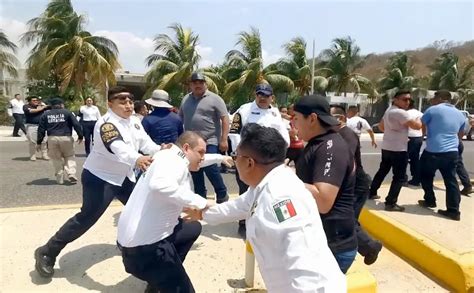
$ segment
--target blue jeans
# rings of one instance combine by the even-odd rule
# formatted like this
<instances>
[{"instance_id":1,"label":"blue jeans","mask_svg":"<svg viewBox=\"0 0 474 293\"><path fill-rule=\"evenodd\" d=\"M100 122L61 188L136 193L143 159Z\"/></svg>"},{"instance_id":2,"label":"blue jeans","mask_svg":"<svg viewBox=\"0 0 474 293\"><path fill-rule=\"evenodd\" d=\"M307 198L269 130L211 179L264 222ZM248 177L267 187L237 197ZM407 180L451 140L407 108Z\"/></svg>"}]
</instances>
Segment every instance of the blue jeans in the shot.
<instances>
[{"instance_id":1,"label":"blue jeans","mask_svg":"<svg viewBox=\"0 0 474 293\"><path fill-rule=\"evenodd\" d=\"M194 191L205 199L207 196L207 190L205 185L204 172L205 172L207 177L213 186L216 194L216 201L219 202L227 197L227 190L220 172L220 167L216 164L215 164L202 168L196 172L191 172L192 177L194 186ZM220 153L217 145L207 145L206 153L217 154L215 153Z\"/></svg>"},{"instance_id":2,"label":"blue jeans","mask_svg":"<svg viewBox=\"0 0 474 293\"><path fill-rule=\"evenodd\" d=\"M342 272L345 274L348 270L355 259L356 253L357 253L357 249L353 250L344 252L336 253L335 256L337 262Z\"/></svg>"}]
</instances>

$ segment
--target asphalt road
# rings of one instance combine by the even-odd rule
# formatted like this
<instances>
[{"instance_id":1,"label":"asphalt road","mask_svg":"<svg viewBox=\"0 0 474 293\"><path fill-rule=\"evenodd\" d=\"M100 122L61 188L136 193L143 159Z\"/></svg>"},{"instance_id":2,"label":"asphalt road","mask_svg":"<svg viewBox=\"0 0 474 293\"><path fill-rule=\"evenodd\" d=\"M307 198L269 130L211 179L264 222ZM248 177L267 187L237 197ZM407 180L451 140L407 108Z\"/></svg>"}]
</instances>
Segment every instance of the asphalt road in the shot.
<instances>
[{"instance_id":1,"label":"asphalt road","mask_svg":"<svg viewBox=\"0 0 474 293\"><path fill-rule=\"evenodd\" d=\"M55 181L51 163L47 161L39 160L33 162L29 161L27 146L26 142L0 142L0 208L52 205L81 203L81 184L73 185L57 185ZM362 141L362 158L365 170L372 176L376 173L380 162L380 148L374 149L368 141ZM472 178L474 177L474 142L469 141L465 141L464 162ZM225 182L230 193L237 193L237 186L235 182L234 174L223 174ZM77 157L76 159L78 168L77 173L81 174L85 156L83 146L81 145L76 149ZM385 178L388 183L391 179L391 173ZM212 187L208 182L209 193L213 193Z\"/></svg>"}]
</instances>

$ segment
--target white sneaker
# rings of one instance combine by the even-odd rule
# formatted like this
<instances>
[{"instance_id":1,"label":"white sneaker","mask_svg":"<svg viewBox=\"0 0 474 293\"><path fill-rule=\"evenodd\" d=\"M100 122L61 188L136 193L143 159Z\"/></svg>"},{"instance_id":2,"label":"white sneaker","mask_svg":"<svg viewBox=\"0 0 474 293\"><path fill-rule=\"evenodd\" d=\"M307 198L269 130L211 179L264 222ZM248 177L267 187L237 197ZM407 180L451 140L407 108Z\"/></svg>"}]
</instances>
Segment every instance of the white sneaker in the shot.
<instances>
[{"instance_id":1,"label":"white sneaker","mask_svg":"<svg viewBox=\"0 0 474 293\"><path fill-rule=\"evenodd\" d=\"M36 161L36 155L32 155L30 158L30 161Z\"/></svg>"},{"instance_id":2,"label":"white sneaker","mask_svg":"<svg viewBox=\"0 0 474 293\"><path fill-rule=\"evenodd\" d=\"M57 177L56 178L57 184L62 184L60 185L64 184L64 181L63 174L59 174L55 176Z\"/></svg>"},{"instance_id":3,"label":"white sneaker","mask_svg":"<svg viewBox=\"0 0 474 293\"><path fill-rule=\"evenodd\" d=\"M50 160L49 156L47 154L43 154L42 159L45 160Z\"/></svg>"}]
</instances>

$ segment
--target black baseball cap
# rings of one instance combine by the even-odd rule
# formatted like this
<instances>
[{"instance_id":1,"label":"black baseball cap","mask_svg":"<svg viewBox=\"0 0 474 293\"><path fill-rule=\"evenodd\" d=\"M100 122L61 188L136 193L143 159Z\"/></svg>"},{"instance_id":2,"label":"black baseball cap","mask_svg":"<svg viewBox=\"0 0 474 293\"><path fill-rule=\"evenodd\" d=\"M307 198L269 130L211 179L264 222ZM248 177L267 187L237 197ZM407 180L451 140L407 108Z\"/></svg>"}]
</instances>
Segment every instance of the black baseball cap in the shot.
<instances>
[{"instance_id":1,"label":"black baseball cap","mask_svg":"<svg viewBox=\"0 0 474 293\"><path fill-rule=\"evenodd\" d=\"M318 115L318 119L327 124L331 126L335 126L341 124L338 120L331 115L330 110L330 106L328 102L324 96L318 95L307 95L309 96L304 96L297 101L294 106L294 111L298 112L302 114L307 115L314 113Z\"/></svg>"},{"instance_id":2,"label":"black baseball cap","mask_svg":"<svg viewBox=\"0 0 474 293\"><path fill-rule=\"evenodd\" d=\"M273 92L272 88L270 84L263 83L256 85L256 94L262 94L266 96L271 96Z\"/></svg>"},{"instance_id":3,"label":"black baseball cap","mask_svg":"<svg viewBox=\"0 0 474 293\"><path fill-rule=\"evenodd\" d=\"M195 73L192 73L191 77L191 81L206 81L205 78L205 77L202 73L198 72L193 72Z\"/></svg>"}]
</instances>

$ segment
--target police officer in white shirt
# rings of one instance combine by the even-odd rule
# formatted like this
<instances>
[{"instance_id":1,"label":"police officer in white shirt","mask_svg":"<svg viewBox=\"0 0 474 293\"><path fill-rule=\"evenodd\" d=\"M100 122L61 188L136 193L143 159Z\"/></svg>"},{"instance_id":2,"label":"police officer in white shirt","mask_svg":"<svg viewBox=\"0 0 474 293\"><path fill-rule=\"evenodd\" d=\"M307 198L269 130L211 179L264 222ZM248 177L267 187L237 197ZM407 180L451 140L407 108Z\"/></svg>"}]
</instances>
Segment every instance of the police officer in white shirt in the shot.
<instances>
[{"instance_id":1,"label":"police officer in white shirt","mask_svg":"<svg viewBox=\"0 0 474 293\"><path fill-rule=\"evenodd\" d=\"M83 203L80 212L68 220L46 244L36 249L35 254L36 262L35 266L36 270L42 277L49 278L54 274L54 267L55 259L66 245L78 238L91 228L104 212L115 197L125 204L130 196L136 181L134 172L135 168L145 171L152 162L152 155L160 149L144 131L139 120L132 116L133 110L133 103L130 92L124 87L117 86L109 89L108 94L108 102L109 110L96 124L95 129L96 141L94 147L84 163L82 175L83 195ZM141 152L150 155L142 155Z\"/></svg>"},{"instance_id":2,"label":"police officer in white shirt","mask_svg":"<svg viewBox=\"0 0 474 293\"><path fill-rule=\"evenodd\" d=\"M12 136L14 137L18 137L20 136L18 132L21 129L25 135L27 134L26 129L24 123L25 117L23 109L24 103L23 99L21 98L20 94L15 94L14 99L10 100L9 106L7 111L9 116L14 118L15 121Z\"/></svg>"},{"instance_id":3,"label":"police officer in white shirt","mask_svg":"<svg viewBox=\"0 0 474 293\"><path fill-rule=\"evenodd\" d=\"M195 132L187 131L179 137L176 144L169 149L158 152L154 156L154 161L148 170L141 176L120 217L118 225L118 245L122 253L125 270L138 278L148 282L147 292L194 292L193 286L182 264L189 250L201 232L201 224L197 222L183 222L179 217L183 207L192 207L201 209L207 206L207 200L192 191L190 171L196 171L205 165L220 163L224 158L224 163L233 162L231 157L225 157L219 154L206 154L206 144L203 138ZM205 157L205 163L200 164Z\"/></svg>"},{"instance_id":4,"label":"police officer in white shirt","mask_svg":"<svg viewBox=\"0 0 474 293\"><path fill-rule=\"evenodd\" d=\"M86 156L89 156L91 144L93 140L94 129L96 122L100 119L101 115L98 107L94 105L94 101L92 97L87 97L85 100L85 105L81 106L79 111L81 118L81 123L85 140L85 148Z\"/></svg>"},{"instance_id":5,"label":"police officer in white shirt","mask_svg":"<svg viewBox=\"0 0 474 293\"><path fill-rule=\"evenodd\" d=\"M278 108L272 106L273 96L273 91L271 85L263 83L256 86L255 95L255 101L242 105L234 114L229 134L229 138L231 142L232 150L236 149L240 141L240 132L245 125L249 123L256 123L263 126L274 128L280 132L286 143L285 149L289 147L290 142L289 133L287 127L282 118ZM239 194L243 194L248 189L248 185L241 180L238 171L236 173L236 180L239 187ZM243 220L238 223L242 227L246 224Z\"/></svg>"},{"instance_id":6,"label":"police officer in white shirt","mask_svg":"<svg viewBox=\"0 0 474 293\"><path fill-rule=\"evenodd\" d=\"M236 166L240 173L242 180L250 186L247 192L234 200L213 206L203 211L186 211L191 219L202 219L211 225L245 219L247 223L246 237L251 244L268 292L327 292L335 293L346 292L346 280L328 246L316 203L311 194L291 169L285 166L284 161L286 156L285 141L277 130L251 123L244 127L241 141L236 152Z\"/></svg>"},{"instance_id":7,"label":"police officer in white shirt","mask_svg":"<svg viewBox=\"0 0 474 293\"><path fill-rule=\"evenodd\" d=\"M349 107L347 111L347 115L348 119L347 118L346 126L350 128L360 137L362 130L365 130L370 136L372 142L372 146L375 148L377 147L377 143L376 142L374 133L369 123L363 118L359 116L359 111L357 106L355 105Z\"/></svg>"}]
</instances>

